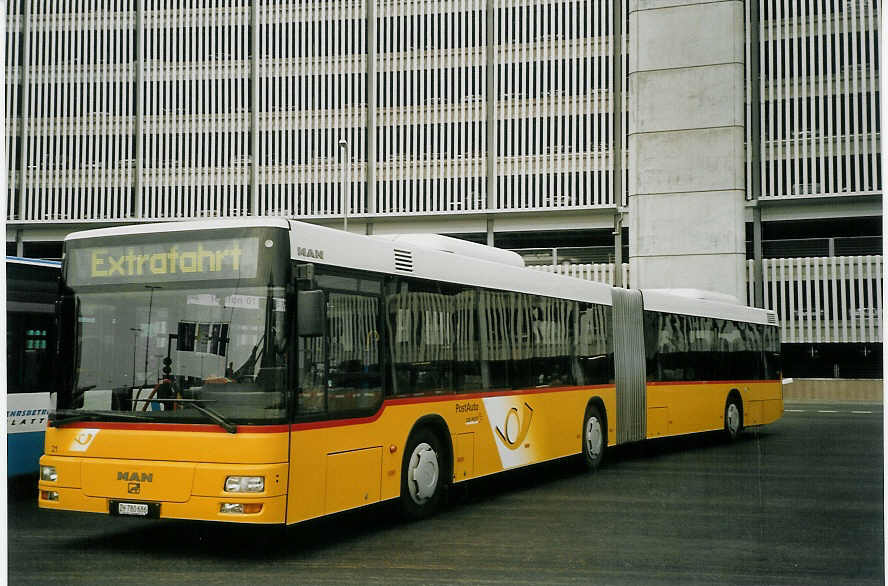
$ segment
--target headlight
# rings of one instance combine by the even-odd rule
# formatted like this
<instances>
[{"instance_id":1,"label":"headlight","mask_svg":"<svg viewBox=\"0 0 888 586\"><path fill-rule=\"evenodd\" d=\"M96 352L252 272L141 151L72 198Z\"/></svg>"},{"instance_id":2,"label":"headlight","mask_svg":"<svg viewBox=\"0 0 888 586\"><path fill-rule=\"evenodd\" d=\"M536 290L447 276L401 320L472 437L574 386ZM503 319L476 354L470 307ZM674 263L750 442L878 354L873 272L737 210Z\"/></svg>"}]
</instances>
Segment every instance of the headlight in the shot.
<instances>
[{"instance_id":1,"label":"headlight","mask_svg":"<svg viewBox=\"0 0 888 586\"><path fill-rule=\"evenodd\" d=\"M225 492L239 492L258 493L264 491L264 477L260 476L227 476L224 487Z\"/></svg>"},{"instance_id":2,"label":"headlight","mask_svg":"<svg viewBox=\"0 0 888 586\"><path fill-rule=\"evenodd\" d=\"M57 475L56 470L54 466L48 466L40 465L40 479L43 481L53 482L57 481Z\"/></svg>"}]
</instances>

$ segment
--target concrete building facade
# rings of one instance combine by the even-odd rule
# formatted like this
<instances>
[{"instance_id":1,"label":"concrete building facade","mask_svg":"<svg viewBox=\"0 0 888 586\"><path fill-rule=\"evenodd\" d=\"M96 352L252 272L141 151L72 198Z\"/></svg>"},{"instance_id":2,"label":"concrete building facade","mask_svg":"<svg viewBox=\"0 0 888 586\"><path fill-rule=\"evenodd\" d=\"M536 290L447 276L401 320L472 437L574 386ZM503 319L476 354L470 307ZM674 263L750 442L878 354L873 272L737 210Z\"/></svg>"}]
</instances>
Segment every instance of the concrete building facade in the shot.
<instances>
[{"instance_id":1,"label":"concrete building facade","mask_svg":"<svg viewBox=\"0 0 888 586\"><path fill-rule=\"evenodd\" d=\"M7 252L56 257L64 234L84 227L223 216L280 215L333 225L367 233L440 232L522 251L529 265L636 286L692 286L714 289L776 309L784 322L784 338L815 363L817 353L874 352L881 339L881 218L882 182L879 106L880 4L873 0L725 1L663 0L485 0L300 3L275 0L10 0L6 17Z\"/></svg>"}]
</instances>

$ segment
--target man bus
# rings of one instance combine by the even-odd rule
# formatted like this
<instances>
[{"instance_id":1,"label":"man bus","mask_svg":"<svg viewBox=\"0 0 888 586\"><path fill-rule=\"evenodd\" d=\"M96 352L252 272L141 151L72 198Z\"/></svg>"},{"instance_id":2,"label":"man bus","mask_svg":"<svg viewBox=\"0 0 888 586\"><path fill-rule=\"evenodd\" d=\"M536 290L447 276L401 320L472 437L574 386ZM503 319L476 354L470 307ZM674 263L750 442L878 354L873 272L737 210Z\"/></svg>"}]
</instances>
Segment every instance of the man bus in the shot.
<instances>
[{"instance_id":1,"label":"man bus","mask_svg":"<svg viewBox=\"0 0 888 586\"><path fill-rule=\"evenodd\" d=\"M396 498L407 516L418 519L434 512L448 486L515 467L576 455L592 470L598 467L608 446L655 437L720 429L735 437L746 426L774 422L782 413L777 326L773 312L659 292L645 293L527 270L516 254L444 238L367 237L282 219L237 219L91 230L68 235L60 307L62 372L57 409L51 416L39 481L41 507L120 515L274 524L288 524Z\"/></svg>"}]
</instances>

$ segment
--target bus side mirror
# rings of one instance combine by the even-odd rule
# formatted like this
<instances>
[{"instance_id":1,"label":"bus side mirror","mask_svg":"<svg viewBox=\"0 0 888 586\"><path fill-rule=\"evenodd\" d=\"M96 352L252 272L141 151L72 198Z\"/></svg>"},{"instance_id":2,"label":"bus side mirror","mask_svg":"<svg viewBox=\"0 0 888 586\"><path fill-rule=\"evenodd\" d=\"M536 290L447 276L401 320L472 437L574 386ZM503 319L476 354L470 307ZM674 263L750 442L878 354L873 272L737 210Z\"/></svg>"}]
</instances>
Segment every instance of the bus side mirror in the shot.
<instances>
[{"instance_id":1,"label":"bus side mirror","mask_svg":"<svg viewBox=\"0 0 888 586\"><path fill-rule=\"evenodd\" d=\"M312 290L310 291L301 291L297 292L297 330L300 337L322 336L324 333L326 318L326 298L324 292L320 290Z\"/></svg>"}]
</instances>

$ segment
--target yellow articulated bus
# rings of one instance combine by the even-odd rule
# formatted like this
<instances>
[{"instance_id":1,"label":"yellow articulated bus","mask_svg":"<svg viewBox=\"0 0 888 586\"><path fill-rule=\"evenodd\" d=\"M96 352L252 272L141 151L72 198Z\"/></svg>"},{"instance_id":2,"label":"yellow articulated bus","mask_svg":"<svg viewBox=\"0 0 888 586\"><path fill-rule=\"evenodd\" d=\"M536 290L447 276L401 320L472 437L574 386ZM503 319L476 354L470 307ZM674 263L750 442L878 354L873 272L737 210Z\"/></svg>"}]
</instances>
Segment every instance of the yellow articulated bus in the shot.
<instances>
[{"instance_id":1,"label":"yellow articulated bus","mask_svg":"<svg viewBox=\"0 0 888 586\"><path fill-rule=\"evenodd\" d=\"M50 416L40 468L39 505L44 508L122 515L267 524L289 524L396 498L409 518L425 517L440 505L447 486L513 468L575 455L591 469L599 467L607 446L665 436L721 429L734 437L746 426L773 422L782 415L778 331L773 313L686 292L629 290L528 270L514 253L436 236L363 236L281 219L256 218L98 229L67 236L59 308L57 408Z\"/></svg>"}]
</instances>

